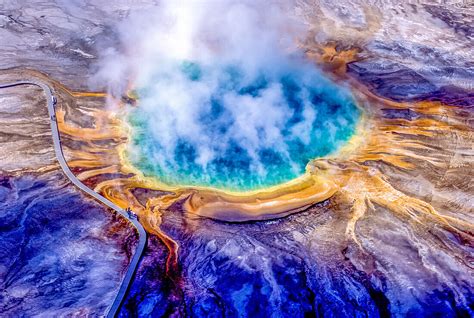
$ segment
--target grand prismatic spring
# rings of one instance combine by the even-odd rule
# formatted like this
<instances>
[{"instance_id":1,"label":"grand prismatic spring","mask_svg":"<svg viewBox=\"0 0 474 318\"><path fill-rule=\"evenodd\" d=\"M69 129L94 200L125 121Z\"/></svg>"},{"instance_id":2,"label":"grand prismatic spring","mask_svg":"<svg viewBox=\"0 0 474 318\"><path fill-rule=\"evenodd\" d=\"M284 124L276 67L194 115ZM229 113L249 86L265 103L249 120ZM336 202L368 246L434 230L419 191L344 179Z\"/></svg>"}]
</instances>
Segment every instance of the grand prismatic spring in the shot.
<instances>
[{"instance_id":1,"label":"grand prismatic spring","mask_svg":"<svg viewBox=\"0 0 474 318\"><path fill-rule=\"evenodd\" d=\"M267 70L259 70L253 78L235 66L224 66L218 70L204 68L195 63L183 63L174 71L185 80L181 87L176 87L174 82L169 83L169 72L155 76L154 87L146 87L139 92L139 106L130 115L129 122L132 127L131 144L127 152L133 164L146 175L155 176L162 182L174 185L180 184L215 187L237 191L258 189L277 185L295 178L304 173L306 165L311 159L324 156L336 151L339 146L349 139L354 131L359 113L349 94L331 83L315 70L314 66L307 63L282 70L276 70L269 64ZM215 86L201 96L199 102L190 98L177 105L165 100L155 100L155 94L163 96L174 89L193 92L200 89L203 83L215 81ZM161 122L162 113L174 113L173 107L184 107L189 113L182 117L173 115L170 121ZM176 129L172 125L179 125L176 135L168 134ZM191 118L197 116L196 122ZM188 126L190 119L193 123Z\"/></svg>"},{"instance_id":2,"label":"grand prismatic spring","mask_svg":"<svg viewBox=\"0 0 474 318\"><path fill-rule=\"evenodd\" d=\"M231 1L96 1L0 1L0 225L0 317L474 317L474 5L469 1Z\"/></svg>"}]
</instances>

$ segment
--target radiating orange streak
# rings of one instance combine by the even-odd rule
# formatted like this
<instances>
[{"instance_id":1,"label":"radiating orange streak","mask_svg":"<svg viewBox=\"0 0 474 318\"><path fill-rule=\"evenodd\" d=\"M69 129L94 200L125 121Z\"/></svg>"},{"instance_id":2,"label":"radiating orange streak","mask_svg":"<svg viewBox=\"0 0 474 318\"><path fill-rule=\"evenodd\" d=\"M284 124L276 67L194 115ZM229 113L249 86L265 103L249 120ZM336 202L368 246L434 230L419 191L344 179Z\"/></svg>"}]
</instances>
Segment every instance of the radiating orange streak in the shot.
<instances>
[{"instance_id":1,"label":"radiating orange streak","mask_svg":"<svg viewBox=\"0 0 474 318\"><path fill-rule=\"evenodd\" d=\"M98 92L78 91L73 91L64 86L59 83L57 83L58 86L69 95L73 97L79 98L82 97L98 97L103 98L108 96L108 94L104 92Z\"/></svg>"},{"instance_id":2,"label":"radiating orange streak","mask_svg":"<svg viewBox=\"0 0 474 318\"><path fill-rule=\"evenodd\" d=\"M68 150L68 155L73 158L75 159L94 160L100 160L105 157L104 156L108 155L111 156L112 154L110 150L102 152L97 153L95 152L89 152L82 150Z\"/></svg>"},{"instance_id":3,"label":"radiating orange streak","mask_svg":"<svg viewBox=\"0 0 474 318\"><path fill-rule=\"evenodd\" d=\"M364 154L353 158L357 161L363 163L361 162L372 161L379 161L387 163L396 167L402 168L408 170L412 169L416 166L415 165L406 161L405 160L406 156L401 156L382 154Z\"/></svg>"},{"instance_id":4,"label":"radiating orange streak","mask_svg":"<svg viewBox=\"0 0 474 318\"><path fill-rule=\"evenodd\" d=\"M166 264L166 273L172 277L177 271L177 258L178 244L168 236L162 232L159 228L161 224L161 211L153 208L147 205L146 207L142 206L129 190L140 183L139 181L132 179L115 179L102 182L93 189L123 209L130 207L138 216L140 222L149 233L152 233L159 237L169 251Z\"/></svg>"},{"instance_id":5,"label":"radiating orange streak","mask_svg":"<svg viewBox=\"0 0 474 318\"><path fill-rule=\"evenodd\" d=\"M74 167L93 168L107 166L116 165L120 165L120 160L115 154L110 152L108 153L89 153L83 150L67 150L67 159L69 167Z\"/></svg>"},{"instance_id":6,"label":"radiating orange streak","mask_svg":"<svg viewBox=\"0 0 474 318\"><path fill-rule=\"evenodd\" d=\"M87 170L80 173L75 176L80 180L83 181L88 179L99 175L106 174L119 173L120 169L118 165L114 165L106 167L97 169Z\"/></svg>"},{"instance_id":7,"label":"radiating orange streak","mask_svg":"<svg viewBox=\"0 0 474 318\"><path fill-rule=\"evenodd\" d=\"M107 97L107 93L101 92L87 92L71 91L70 94L71 95L74 97L98 97L103 98Z\"/></svg>"},{"instance_id":8,"label":"radiating orange streak","mask_svg":"<svg viewBox=\"0 0 474 318\"><path fill-rule=\"evenodd\" d=\"M125 137L122 130L116 123L104 119L105 113L101 112L97 112L95 115L99 117L96 123L96 128L82 128L73 126L65 122L65 113L62 109L58 109L56 113L57 123L58 121L58 127L61 134L66 134L73 139L78 140L95 141L112 139L117 140ZM104 125L104 122L107 122L111 125L109 126Z\"/></svg>"},{"instance_id":9,"label":"radiating orange streak","mask_svg":"<svg viewBox=\"0 0 474 318\"><path fill-rule=\"evenodd\" d=\"M410 130L413 131L413 134L419 134L421 133L428 136L432 133L438 132L442 130L455 130L461 132L468 130L467 126L463 126L452 123L447 123L439 120L433 119L415 119L411 121L403 119L391 120L390 121L386 120L380 125L380 129L390 130L395 131L402 131L405 133Z\"/></svg>"},{"instance_id":10,"label":"radiating orange streak","mask_svg":"<svg viewBox=\"0 0 474 318\"><path fill-rule=\"evenodd\" d=\"M413 169L414 165L405 160L409 158L416 159L429 162L435 166L441 165L442 163L439 158L429 156L426 153L422 155L415 153L414 150L419 150L432 151L433 148L418 141L410 141L405 139L401 139L396 135L388 134L384 132L378 134L376 129L370 136L368 142L364 147L364 149L353 156L352 159L358 162L373 161L383 161L392 165L405 169ZM421 135L412 128L411 135Z\"/></svg>"},{"instance_id":11,"label":"radiating orange streak","mask_svg":"<svg viewBox=\"0 0 474 318\"><path fill-rule=\"evenodd\" d=\"M69 162L77 161L88 162L95 162L100 163L104 165L120 164L120 159L114 153L110 152L95 153L91 152L89 153L83 150L68 150L66 154Z\"/></svg>"},{"instance_id":12,"label":"radiating orange streak","mask_svg":"<svg viewBox=\"0 0 474 318\"><path fill-rule=\"evenodd\" d=\"M325 46L320 47L317 51L313 51L307 52L308 59L315 60L325 68L336 74L340 76L346 73L347 69L347 64L357 60L357 56L360 50L356 48L352 48L347 50L336 51L336 44L332 43Z\"/></svg>"},{"instance_id":13,"label":"radiating orange streak","mask_svg":"<svg viewBox=\"0 0 474 318\"><path fill-rule=\"evenodd\" d=\"M108 165L104 162L100 161L89 160L91 161L85 160L68 160L67 163L69 167L74 168L94 168L103 167L106 165Z\"/></svg>"}]
</instances>

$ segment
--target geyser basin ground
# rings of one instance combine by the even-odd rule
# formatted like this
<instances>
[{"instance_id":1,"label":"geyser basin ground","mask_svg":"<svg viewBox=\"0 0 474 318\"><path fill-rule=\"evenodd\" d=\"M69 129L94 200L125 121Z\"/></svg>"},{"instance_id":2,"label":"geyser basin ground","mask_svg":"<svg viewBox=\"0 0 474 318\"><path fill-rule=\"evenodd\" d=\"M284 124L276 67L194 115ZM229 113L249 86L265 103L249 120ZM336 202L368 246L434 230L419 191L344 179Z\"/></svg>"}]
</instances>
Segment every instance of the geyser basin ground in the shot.
<instances>
[{"instance_id":1,"label":"geyser basin ground","mask_svg":"<svg viewBox=\"0 0 474 318\"><path fill-rule=\"evenodd\" d=\"M156 178L162 183L172 186L202 186L234 191L256 190L284 183L302 175L309 160L327 155L334 152L351 137L354 132L360 113L347 89L340 87L326 78L312 65L302 60L286 61L285 66L251 69L234 65L208 65L189 62L174 63L156 72L143 83L138 83L139 106L130 112L128 119L132 129L127 155L131 163L148 177Z\"/></svg>"}]
</instances>

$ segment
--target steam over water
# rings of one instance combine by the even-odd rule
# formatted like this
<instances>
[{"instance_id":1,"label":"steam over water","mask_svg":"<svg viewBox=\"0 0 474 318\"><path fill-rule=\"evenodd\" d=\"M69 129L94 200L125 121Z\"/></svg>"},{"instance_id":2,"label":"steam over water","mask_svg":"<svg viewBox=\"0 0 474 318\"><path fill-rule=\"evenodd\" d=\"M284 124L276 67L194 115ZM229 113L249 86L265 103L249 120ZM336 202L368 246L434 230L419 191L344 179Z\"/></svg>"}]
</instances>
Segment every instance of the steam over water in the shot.
<instances>
[{"instance_id":1,"label":"steam over water","mask_svg":"<svg viewBox=\"0 0 474 318\"><path fill-rule=\"evenodd\" d=\"M353 133L358 114L349 92L326 79L298 50L295 40L304 33L301 25L279 6L266 4L260 1L239 3L224 1L219 3L207 2L183 6L166 2L158 11L131 20L123 29L123 39L128 45L125 53L110 52L101 71L113 90L123 93L124 84L119 79L134 77L133 86L139 98L138 107L129 114L133 137L127 151L130 161L147 175L156 177L167 184L211 186L233 190L250 190L278 184L301 175L310 159L331 153Z\"/></svg>"},{"instance_id":2,"label":"steam over water","mask_svg":"<svg viewBox=\"0 0 474 318\"><path fill-rule=\"evenodd\" d=\"M312 66L299 60L294 61L289 57L284 66L261 65L259 71L251 75L237 65L205 65L187 61L168 66L164 71L157 71L149 85L138 89L139 107L130 114L130 122L133 128L133 138L129 153L133 163L147 175L155 176L167 184L196 185L211 186L234 190L247 190L274 185L293 179L303 173L306 165L310 159L329 154L352 135L358 116L358 111L348 93L326 79Z\"/></svg>"}]
</instances>

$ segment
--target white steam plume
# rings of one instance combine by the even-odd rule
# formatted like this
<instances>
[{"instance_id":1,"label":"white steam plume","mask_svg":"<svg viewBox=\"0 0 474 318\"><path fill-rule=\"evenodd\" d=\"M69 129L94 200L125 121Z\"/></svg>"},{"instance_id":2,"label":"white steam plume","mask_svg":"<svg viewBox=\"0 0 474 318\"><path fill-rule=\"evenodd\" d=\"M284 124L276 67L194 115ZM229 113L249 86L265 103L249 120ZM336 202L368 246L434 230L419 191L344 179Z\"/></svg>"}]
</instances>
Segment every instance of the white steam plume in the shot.
<instances>
[{"instance_id":1,"label":"white steam plume","mask_svg":"<svg viewBox=\"0 0 474 318\"><path fill-rule=\"evenodd\" d=\"M312 86L314 67L306 64L295 48L296 34L304 35L304 28L292 17L290 9L279 3L264 1L187 1L183 2L165 1L154 10L133 15L118 26L122 48L104 51L101 68L95 78L101 82L106 81L112 94L123 94L130 80L135 87L141 89L139 107L148 119L151 129L150 133L159 145L160 151L154 153L154 161L170 170L178 168L173 158L178 142L183 139L194 147L196 154L194 161L205 171L208 164L226 151L231 143L237 143L251 159L251 171L263 176L267 173L260 157L261 149L273 149L298 171L297 166L292 162L287 143L288 139L299 139L304 145L309 143L312 124L318 114L309 100L309 92L303 89L298 93L304 107L302 119L291 130L288 137L282 134L294 111L289 107L280 79L286 72L297 70L298 80ZM240 94L239 90L257 82L263 73L268 83L254 94ZM217 99L223 108L220 115L211 122L202 119L203 115L213 113L212 104ZM225 85L233 80L229 66L237 66L240 78L237 89L226 89ZM183 62L190 63L191 72L183 72ZM225 128L216 139L215 125Z\"/></svg>"}]
</instances>

